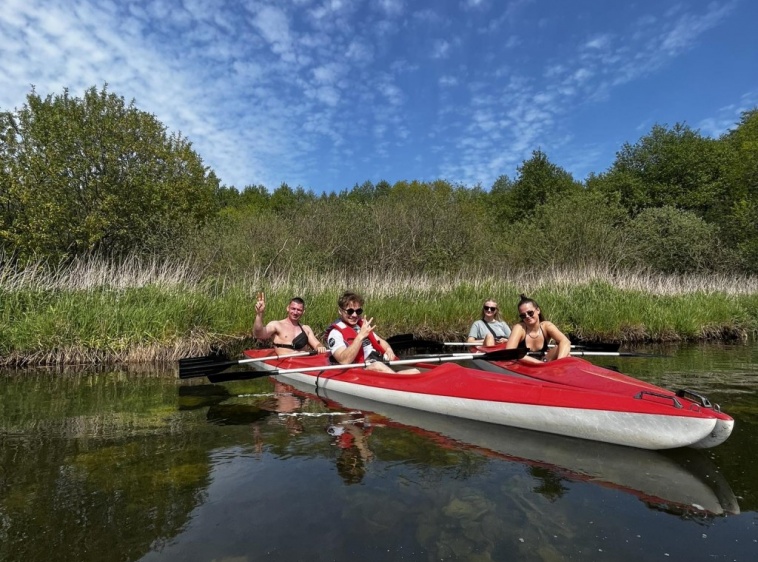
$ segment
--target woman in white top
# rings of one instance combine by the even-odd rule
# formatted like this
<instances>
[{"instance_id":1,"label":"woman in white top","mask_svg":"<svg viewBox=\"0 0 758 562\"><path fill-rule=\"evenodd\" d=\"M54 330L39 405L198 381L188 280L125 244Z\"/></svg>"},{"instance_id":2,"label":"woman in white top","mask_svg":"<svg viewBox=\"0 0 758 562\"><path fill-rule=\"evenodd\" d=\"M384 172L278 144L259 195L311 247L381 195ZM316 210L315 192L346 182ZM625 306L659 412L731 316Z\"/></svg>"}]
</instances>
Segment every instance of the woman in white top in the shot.
<instances>
[{"instance_id":1,"label":"woman in white top","mask_svg":"<svg viewBox=\"0 0 758 562\"><path fill-rule=\"evenodd\" d=\"M498 343L505 343L510 335L511 330L507 323L502 320L497 303L494 299L489 298L484 301L480 320L475 321L471 326L468 337L467 342L476 345L492 346Z\"/></svg>"}]
</instances>

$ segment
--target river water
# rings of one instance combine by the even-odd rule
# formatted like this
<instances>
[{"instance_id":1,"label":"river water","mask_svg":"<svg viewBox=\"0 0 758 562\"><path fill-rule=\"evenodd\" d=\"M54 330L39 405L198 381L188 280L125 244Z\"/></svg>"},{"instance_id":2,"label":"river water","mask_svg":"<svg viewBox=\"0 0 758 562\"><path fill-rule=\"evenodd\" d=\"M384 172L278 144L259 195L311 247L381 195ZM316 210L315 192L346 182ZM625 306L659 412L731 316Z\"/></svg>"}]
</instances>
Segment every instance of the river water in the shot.
<instances>
[{"instance_id":1,"label":"river water","mask_svg":"<svg viewBox=\"0 0 758 562\"><path fill-rule=\"evenodd\" d=\"M663 349L667 357L598 359L594 361L669 388L691 388L705 393L736 419L735 431L725 444L710 450L645 451L461 421L337 397L328 402L269 378L214 385L199 380L179 381L174 371L25 372L0 373L0 561L195 561L500 560L740 560L758 560L758 345L708 345Z\"/></svg>"}]
</instances>

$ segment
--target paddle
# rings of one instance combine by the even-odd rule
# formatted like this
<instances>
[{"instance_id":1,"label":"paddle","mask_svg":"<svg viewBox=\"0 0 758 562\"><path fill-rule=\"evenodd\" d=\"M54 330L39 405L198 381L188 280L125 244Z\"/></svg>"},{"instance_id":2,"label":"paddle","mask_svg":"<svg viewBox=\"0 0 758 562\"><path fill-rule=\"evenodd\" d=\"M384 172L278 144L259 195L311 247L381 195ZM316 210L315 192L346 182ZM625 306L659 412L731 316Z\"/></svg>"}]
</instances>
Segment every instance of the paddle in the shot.
<instances>
[{"instance_id":1,"label":"paddle","mask_svg":"<svg viewBox=\"0 0 758 562\"><path fill-rule=\"evenodd\" d=\"M617 352L620 348L621 343L605 343L601 342L599 343L577 344L572 344L570 348L579 350L582 349L589 351L608 352ZM482 344L467 342L443 342L444 346L474 347L481 346ZM554 347L553 343L548 347Z\"/></svg>"},{"instance_id":2,"label":"paddle","mask_svg":"<svg viewBox=\"0 0 758 562\"><path fill-rule=\"evenodd\" d=\"M233 360L223 353L216 353L201 357L179 359L179 374L180 378L200 377L218 374L229 368L242 364L260 361L269 358L261 358ZM413 334L400 334L392 336L387 339L394 350L412 349L418 347L440 346L438 342L423 340L415 340ZM302 352L286 355L286 357L294 357L312 355L316 354L316 350L308 352Z\"/></svg>"},{"instance_id":3,"label":"paddle","mask_svg":"<svg viewBox=\"0 0 758 562\"><path fill-rule=\"evenodd\" d=\"M669 357L668 355L664 355L630 352L606 351L574 350L569 351L571 356L577 356L581 357L586 356L626 357L644 357L648 358L661 357ZM457 353L442 355L443 356L433 354L429 355L419 355L416 357L451 357L462 360L470 359L471 354ZM545 353L539 352L529 352L528 355L534 357L543 357ZM492 361L502 359L487 357L481 357L477 356L476 359L483 359ZM486 355L491 355L497 352L491 352ZM506 352L511 350L502 350Z\"/></svg>"},{"instance_id":4,"label":"paddle","mask_svg":"<svg viewBox=\"0 0 758 562\"><path fill-rule=\"evenodd\" d=\"M334 370L345 370L355 368L364 368L366 363L341 364L284 369L269 369L257 371L236 372L221 374L185 373L184 375L180 374L180 378L187 378L203 376L207 376L209 380L214 383L248 379L266 376L272 376L293 373L320 372ZM472 359L482 359L492 361L502 361L522 358L527 352L523 349L515 349L511 350L498 350L490 352L484 352L438 356L388 361L387 365L392 366L409 365L421 363L439 363Z\"/></svg>"},{"instance_id":5,"label":"paddle","mask_svg":"<svg viewBox=\"0 0 758 562\"><path fill-rule=\"evenodd\" d=\"M404 350L417 348L438 349L443 349L442 345L440 342L433 340L415 339L415 335L408 333L410 334L400 334L389 337L386 341L387 341L395 352Z\"/></svg>"},{"instance_id":6,"label":"paddle","mask_svg":"<svg viewBox=\"0 0 758 562\"><path fill-rule=\"evenodd\" d=\"M189 378L207 376L217 374L231 367L243 364L262 361L268 359L273 359L277 355L272 355L267 357L235 360L231 360L228 356L222 353L208 355L203 357L185 358L179 360L179 374L180 378ZM315 355L317 351L309 351L280 356L283 357L293 357Z\"/></svg>"},{"instance_id":7,"label":"paddle","mask_svg":"<svg viewBox=\"0 0 758 562\"><path fill-rule=\"evenodd\" d=\"M570 353L571 356L577 356L581 357L586 356L596 356L619 357L669 357L666 355L662 355L642 353L632 352L606 351L598 351L586 350L588 351L572 349ZM536 352L534 353L529 353L530 356L542 356L542 352Z\"/></svg>"},{"instance_id":8,"label":"paddle","mask_svg":"<svg viewBox=\"0 0 758 562\"><path fill-rule=\"evenodd\" d=\"M581 350L573 350L569 353L573 356L597 356L620 357L645 357L649 358L656 357L669 357L668 355L652 354L647 353L631 352L607 351L597 351L589 350L585 351Z\"/></svg>"}]
</instances>

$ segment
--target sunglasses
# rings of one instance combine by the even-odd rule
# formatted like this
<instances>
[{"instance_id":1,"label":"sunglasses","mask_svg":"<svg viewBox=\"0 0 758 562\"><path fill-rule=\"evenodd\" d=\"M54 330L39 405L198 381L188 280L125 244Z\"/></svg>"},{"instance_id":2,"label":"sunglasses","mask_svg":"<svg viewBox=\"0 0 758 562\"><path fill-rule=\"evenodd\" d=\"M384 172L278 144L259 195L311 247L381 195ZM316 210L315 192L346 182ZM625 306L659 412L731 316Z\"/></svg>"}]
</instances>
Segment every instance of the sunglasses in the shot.
<instances>
[{"instance_id":1,"label":"sunglasses","mask_svg":"<svg viewBox=\"0 0 758 562\"><path fill-rule=\"evenodd\" d=\"M483 310L487 312L497 312L498 308L499 307L483 306Z\"/></svg>"},{"instance_id":2,"label":"sunglasses","mask_svg":"<svg viewBox=\"0 0 758 562\"><path fill-rule=\"evenodd\" d=\"M531 318L534 316L535 312L535 310L529 310L524 313L519 313L519 316L522 320L528 317Z\"/></svg>"},{"instance_id":3,"label":"sunglasses","mask_svg":"<svg viewBox=\"0 0 758 562\"><path fill-rule=\"evenodd\" d=\"M343 309L347 316L351 316L355 315L360 316L364 313L362 308L352 309L354 308L349 308L347 309Z\"/></svg>"}]
</instances>

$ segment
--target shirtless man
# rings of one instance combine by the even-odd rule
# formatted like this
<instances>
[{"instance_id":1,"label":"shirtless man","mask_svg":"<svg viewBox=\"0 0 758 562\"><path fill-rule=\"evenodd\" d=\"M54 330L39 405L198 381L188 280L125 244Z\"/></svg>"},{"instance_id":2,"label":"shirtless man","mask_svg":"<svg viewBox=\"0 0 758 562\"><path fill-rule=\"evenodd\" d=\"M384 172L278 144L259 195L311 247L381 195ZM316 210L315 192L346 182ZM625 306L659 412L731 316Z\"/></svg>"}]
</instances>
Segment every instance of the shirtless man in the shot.
<instances>
[{"instance_id":1,"label":"shirtless man","mask_svg":"<svg viewBox=\"0 0 758 562\"><path fill-rule=\"evenodd\" d=\"M305 305L303 299L296 297L292 298L287 308L287 317L281 320L270 321L264 327L263 318L266 306L264 292L259 292L255 308L256 314L253 329L254 336L260 340L273 339L273 346L280 349L280 356L302 350L308 346L319 353L324 353L328 350L319 342L309 325L301 325L299 321L304 312Z\"/></svg>"}]
</instances>

